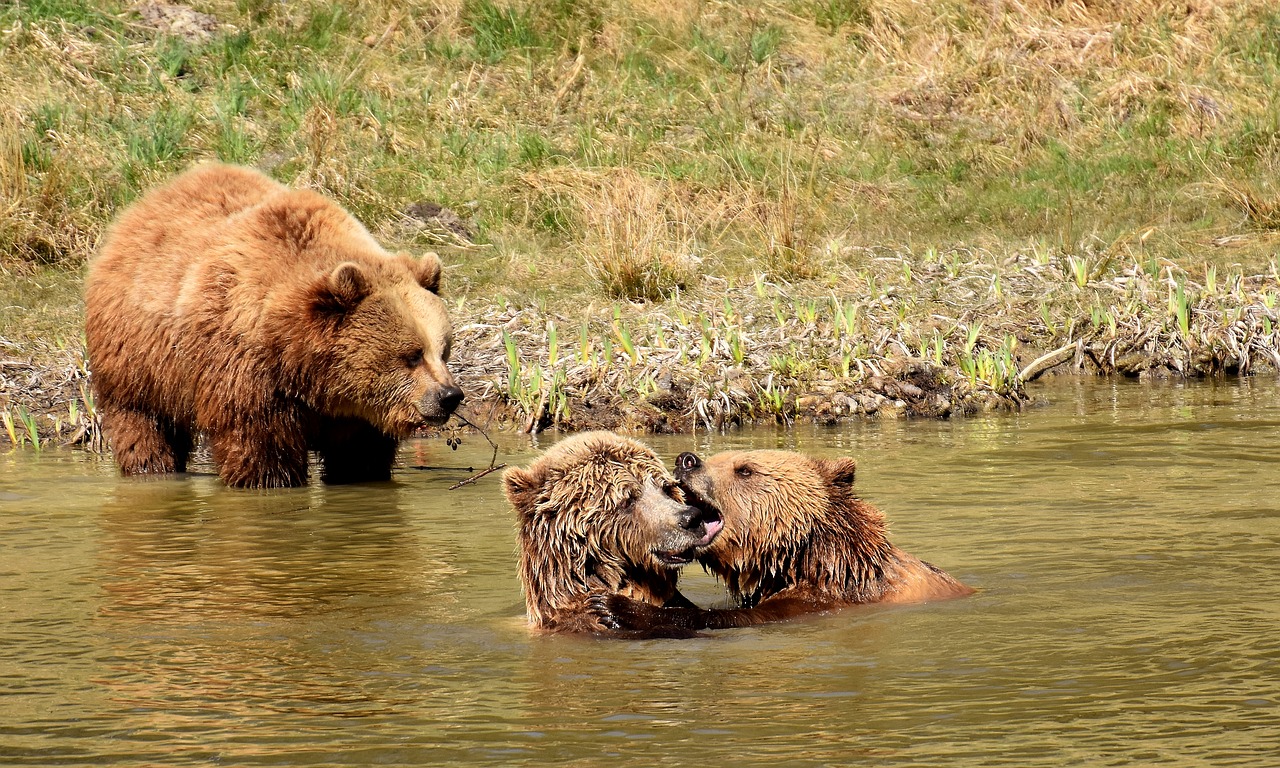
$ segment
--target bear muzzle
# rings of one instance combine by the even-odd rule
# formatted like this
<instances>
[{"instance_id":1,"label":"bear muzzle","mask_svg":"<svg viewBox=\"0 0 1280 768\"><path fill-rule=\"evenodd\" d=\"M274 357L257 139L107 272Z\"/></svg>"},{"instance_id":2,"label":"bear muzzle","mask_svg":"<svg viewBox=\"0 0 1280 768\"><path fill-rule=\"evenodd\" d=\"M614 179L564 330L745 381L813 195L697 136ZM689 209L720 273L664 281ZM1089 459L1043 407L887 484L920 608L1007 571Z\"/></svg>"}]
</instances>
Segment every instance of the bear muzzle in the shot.
<instances>
[{"instance_id":1,"label":"bear muzzle","mask_svg":"<svg viewBox=\"0 0 1280 768\"><path fill-rule=\"evenodd\" d=\"M689 502L697 508L714 511L719 519L719 508L715 501L711 480L702 461L696 454L685 452L676 456L674 477L684 491Z\"/></svg>"},{"instance_id":2,"label":"bear muzzle","mask_svg":"<svg viewBox=\"0 0 1280 768\"><path fill-rule=\"evenodd\" d=\"M653 554L664 564L670 567L677 567L688 563L700 555L704 549L712 543L723 528L723 522L718 512L713 508L707 508L685 505L678 514L677 522L679 529L678 544L654 550Z\"/></svg>"},{"instance_id":3,"label":"bear muzzle","mask_svg":"<svg viewBox=\"0 0 1280 768\"><path fill-rule=\"evenodd\" d=\"M465 398L465 393L458 387L454 385L447 385L428 392L421 400L418 407L423 419L424 423L434 425L444 424L452 415Z\"/></svg>"},{"instance_id":4,"label":"bear muzzle","mask_svg":"<svg viewBox=\"0 0 1280 768\"><path fill-rule=\"evenodd\" d=\"M716 537L723 528L723 521L718 510L708 507L689 506L686 513L681 514L680 526L699 538L694 547L704 547L709 545Z\"/></svg>"}]
</instances>

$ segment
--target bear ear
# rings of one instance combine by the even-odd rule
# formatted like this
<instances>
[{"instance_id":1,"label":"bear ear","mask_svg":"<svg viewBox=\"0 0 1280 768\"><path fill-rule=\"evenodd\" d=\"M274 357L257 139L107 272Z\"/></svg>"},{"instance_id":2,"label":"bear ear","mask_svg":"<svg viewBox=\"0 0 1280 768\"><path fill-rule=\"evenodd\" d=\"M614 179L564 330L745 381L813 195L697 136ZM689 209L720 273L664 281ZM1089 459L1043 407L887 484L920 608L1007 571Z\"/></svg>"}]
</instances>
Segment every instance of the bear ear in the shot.
<instances>
[{"instance_id":1,"label":"bear ear","mask_svg":"<svg viewBox=\"0 0 1280 768\"><path fill-rule=\"evenodd\" d=\"M854 459L842 457L834 459L821 459L817 460L818 467L823 476L832 484L838 486L851 487L854 483L856 471L856 463Z\"/></svg>"},{"instance_id":2,"label":"bear ear","mask_svg":"<svg viewBox=\"0 0 1280 768\"><path fill-rule=\"evenodd\" d=\"M503 473L503 483L505 492L509 502L521 515L526 515L531 513L541 485L541 481L534 471L511 466Z\"/></svg>"},{"instance_id":3,"label":"bear ear","mask_svg":"<svg viewBox=\"0 0 1280 768\"><path fill-rule=\"evenodd\" d=\"M321 280L317 293L317 307L334 311L345 311L355 308L371 291L371 285L363 269L355 262L343 262L336 267L325 277Z\"/></svg>"},{"instance_id":4,"label":"bear ear","mask_svg":"<svg viewBox=\"0 0 1280 768\"><path fill-rule=\"evenodd\" d=\"M412 262L411 270L414 274L419 286L431 292L439 294L439 285L442 269L442 263L438 255L433 252L426 252L417 260Z\"/></svg>"}]
</instances>

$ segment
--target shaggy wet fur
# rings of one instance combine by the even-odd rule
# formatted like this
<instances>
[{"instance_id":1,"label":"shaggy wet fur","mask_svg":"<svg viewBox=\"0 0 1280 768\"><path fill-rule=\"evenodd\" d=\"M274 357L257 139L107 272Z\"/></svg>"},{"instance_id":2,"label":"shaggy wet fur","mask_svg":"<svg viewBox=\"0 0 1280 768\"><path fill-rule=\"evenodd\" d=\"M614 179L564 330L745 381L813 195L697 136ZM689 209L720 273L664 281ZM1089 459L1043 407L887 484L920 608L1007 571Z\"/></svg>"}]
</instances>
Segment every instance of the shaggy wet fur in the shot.
<instances>
[{"instance_id":1,"label":"shaggy wet fur","mask_svg":"<svg viewBox=\"0 0 1280 768\"><path fill-rule=\"evenodd\" d=\"M591 609L593 596L617 594L644 605L694 607L677 589L678 565L692 559L720 528L719 518L684 503L682 492L662 462L646 445L608 432L588 432L561 441L525 469L511 468L504 475L504 489L517 515L519 570L530 626L543 630L584 633L611 633ZM691 634L687 631L642 630L624 635L638 636Z\"/></svg>"},{"instance_id":2,"label":"shaggy wet fur","mask_svg":"<svg viewBox=\"0 0 1280 768\"><path fill-rule=\"evenodd\" d=\"M716 610L688 609L656 609L614 597L594 602L593 606L609 626L635 628L669 625L693 629L733 627L781 620L805 613L864 603L902 603L951 598L970 594L974 591L932 565L909 555L888 542L884 514L858 497L853 490L855 463L850 459L825 460L783 451L723 452L703 462L691 453L678 456L676 475L694 503L714 507L723 515L725 530L698 560L724 582L739 608Z\"/></svg>"},{"instance_id":3,"label":"shaggy wet fur","mask_svg":"<svg viewBox=\"0 0 1280 768\"><path fill-rule=\"evenodd\" d=\"M359 223L337 205L314 192L289 189L250 169L212 164L197 167L139 200L118 219L89 270L86 289L86 333L95 395L116 460L125 474L183 472L197 434L207 434L221 475L229 485L249 487L297 486L306 482L309 449L320 452L326 482L388 479L399 441L425 423L443 423L463 396L447 368L452 328L437 290L442 265L433 253L418 260L385 252Z\"/></svg>"}]
</instances>

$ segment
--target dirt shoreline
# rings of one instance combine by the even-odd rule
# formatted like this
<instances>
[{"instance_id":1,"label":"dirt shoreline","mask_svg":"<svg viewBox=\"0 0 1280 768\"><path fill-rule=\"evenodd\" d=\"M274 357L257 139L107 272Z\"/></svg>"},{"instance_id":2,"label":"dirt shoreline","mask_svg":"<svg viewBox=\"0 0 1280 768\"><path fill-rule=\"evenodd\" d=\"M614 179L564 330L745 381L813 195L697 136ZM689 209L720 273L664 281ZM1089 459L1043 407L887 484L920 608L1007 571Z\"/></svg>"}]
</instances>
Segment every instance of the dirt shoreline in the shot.
<instances>
[{"instance_id":1,"label":"dirt shoreline","mask_svg":"<svg viewBox=\"0 0 1280 768\"><path fill-rule=\"evenodd\" d=\"M1280 364L1280 274L1191 275L1172 265L1133 264L1098 278L1069 258L1032 252L1002 255L979 251L930 253L871 253L826 282L780 283L761 275L744 285L706 276L701 285L659 303L610 302L560 312L543 304L483 303L468 295L451 301L455 332L453 368L468 395L463 411L474 425L524 431L606 428L635 432L683 432L753 423L837 423L848 419L941 418L1021 408L1033 400L1036 377L1066 372L1157 379L1259 374L1276 375ZM0 440L29 442L32 429L44 440L101 447L82 347L27 349L0 338Z\"/></svg>"},{"instance_id":2,"label":"dirt shoreline","mask_svg":"<svg viewBox=\"0 0 1280 768\"><path fill-rule=\"evenodd\" d=\"M728 370L713 398L697 395L689 377L673 376L659 383L659 388L644 398L575 391L569 395L565 415L556 419L543 402L532 412L501 391L502 382L474 368L459 366L458 375L468 397L462 412L471 423L481 428L529 432L607 429L641 433L684 433L697 429L722 429L765 423L833 425L854 420L895 419L941 419L1020 410L1036 402L1035 385L1028 381L1004 392L966 380L964 372L915 358L892 361L880 371L858 380L823 379L784 399L781 411L763 407L750 394L768 386L741 369ZM0 359L0 408L7 406L20 445L31 442L15 412L33 414L41 440L103 451L99 426L84 394L89 391L89 378L71 353L63 365L41 366L29 361ZM1106 365L1105 350L1081 344L1048 370L1048 375L1120 376L1156 380L1240 374L1233 361L1204 357L1187 373L1177 371L1162 355L1124 356L1123 368ZM455 422L440 430L425 430L423 435L466 430L466 426ZM15 443L6 429L0 429L0 443ZM1271 373L1260 366L1253 373Z\"/></svg>"}]
</instances>

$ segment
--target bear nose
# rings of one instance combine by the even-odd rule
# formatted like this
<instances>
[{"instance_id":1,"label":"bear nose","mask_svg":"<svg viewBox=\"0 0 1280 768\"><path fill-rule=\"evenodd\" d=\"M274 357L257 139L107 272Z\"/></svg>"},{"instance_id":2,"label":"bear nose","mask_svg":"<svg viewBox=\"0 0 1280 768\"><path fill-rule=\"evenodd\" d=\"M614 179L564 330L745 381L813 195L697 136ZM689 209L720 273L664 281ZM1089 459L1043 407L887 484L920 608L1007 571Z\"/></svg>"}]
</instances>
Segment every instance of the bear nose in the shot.
<instances>
[{"instance_id":1,"label":"bear nose","mask_svg":"<svg viewBox=\"0 0 1280 768\"><path fill-rule=\"evenodd\" d=\"M681 512L678 517L678 523L680 527L686 530L693 530L702 525L702 511L694 507L686 506Z\"/></svg>"},{"instance_id":2,"label":"bear nose","mask_svg":"<svg viewBox=\"0 0 1280 768\"><path fill-rule=\"evenodd\" d=\"M689 472L701 466L702 462L696 454L689 452L683 452L676 457L676 467L679 472Z\"/></svg>"},{"instance_id":3,"label":"bear nose","mask_svg":"<svg viewBox=\"0 0 1280 768\"><path fill-rule=\"evenodd\" d=\"M708 543L723 526L723 521L719 512L713 509L701 509L694 507L687 507L679 516L679 524L684 529L698 534L706 540L699 545Z\"/></svg>"},{"instance_id":4,"label":"bear nose","mask_svg":"<svg viewBox=\"0 0 1280 768\"><path fill-rule=\"evenodd\" d=\"M446 414L451 414L464 399L465 395L461 389L455 386L445 387L440 396L439 401L441 410Z\"/></svg>"}]
</instances>

